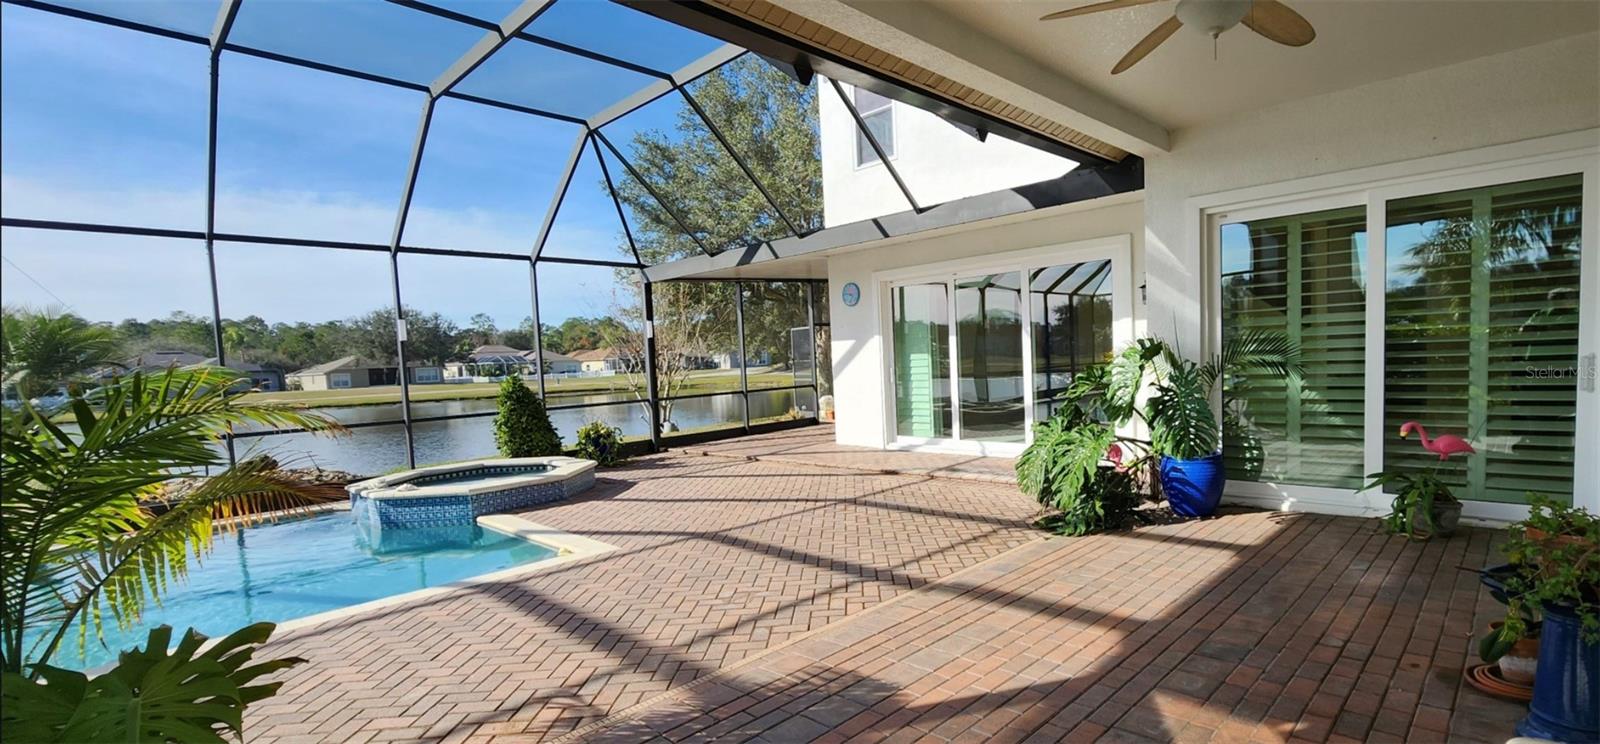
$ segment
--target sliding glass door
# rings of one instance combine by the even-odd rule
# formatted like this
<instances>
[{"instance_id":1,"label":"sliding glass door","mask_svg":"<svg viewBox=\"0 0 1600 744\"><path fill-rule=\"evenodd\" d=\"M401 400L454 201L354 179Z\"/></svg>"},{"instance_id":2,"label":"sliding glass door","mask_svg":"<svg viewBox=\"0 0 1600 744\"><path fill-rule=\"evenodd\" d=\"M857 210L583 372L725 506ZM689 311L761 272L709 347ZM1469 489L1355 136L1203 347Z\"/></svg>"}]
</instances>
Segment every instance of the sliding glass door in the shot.
<instances>
[{"instance_id":1,"label":"sliding glass door","mask_svg":"<svg viewBox=\"0 0 1600 744\"><path fill-rule=\"evenodd\" d=\"M1578 387L1582 178L1574 175L1388 201L1385 217L1387 260L1384 423L1391 432L1409 420L1422 424L1431 434L1452 433L1472 441L1479 453L1443 462L1413 441L1387 439L1383 459L1391 466L1413 469L1437 467L1454 488L1474 500L1522 503L1530 490L1570 503L1572 499Z\"/></svg>"},{"instance_id":2,"label":"sliding glass door","mask_svg":"<svg viewBox=\"0 0 1600 744\"><path fill-rule=\"evenodd\" d=\"M1020 443L1025 440L1026 422L1023 359L1022 299L1019 272L1006 272L956 280L955 285L955 303L958 322L957 347L963 438L970 440Z\"/></svg>"},{"instance_id":3,"label":"sliding glass door","mask_svg":"<svg viewBox=\"0 0 1600 744\"><path fill-rule=\"evenodd\" d=\"M1124 266L1102 256L1087 260L1018 262L973 270L943 272L890 284L888 289L895 441L902 445L946 445L987 454L1014 455L1029 441L1033 424L1049 417L1057 404L1055 400L1081 371L1108 362L1116 342L1131 331L1131 303Z\"/></svg>"},{"instance_id":4,"label":"sliding glass door","mask_svg":"<svg viewBox=\"0 0 1600 744\"><path fill-rule=\"evenodd\" d=\"M1352 206L1285 213L1238 211L1219 223L1221 342L1259 331L1283 333L1301 345L1305 374L1295 379L1260 373L1230 376L1224 383L1224 451L1230 480L1243 492L1280 498L1284 486L1334 499L1359 487L1364 473L1395 469L1415 472L1436 470L1465 501L1522 504L1530 491L1571 504L1578 483L1577 452L1597 451L1597 442L1585 441L1580 392L1594 389L1594 354L1583 351L1583 313L1585 274L1596 270L1583 262L1584 176L1575 174L1494 181L1489 175L1440 180L1434 189L1421 182L1349 196ZM1422 425L1430 439L1447 433L1468 439L1476 452L1443 460L1416 437L1401 440L1397 431L1408 421Z\"/></svg>"},{"instance_id":5,"label":"sliding glass door","mask_svg":"<svg viewBox=\"0 0 1600 744\"><path fill-rule=\"evenodd\" d=\"M950 364L948 288L944 283L930 284L925 283L895 287L891 294L894 384L895 389L896 432L899 436L923 439L942 439L954 436L949 379Z\"/></svg>"}]
</instances>

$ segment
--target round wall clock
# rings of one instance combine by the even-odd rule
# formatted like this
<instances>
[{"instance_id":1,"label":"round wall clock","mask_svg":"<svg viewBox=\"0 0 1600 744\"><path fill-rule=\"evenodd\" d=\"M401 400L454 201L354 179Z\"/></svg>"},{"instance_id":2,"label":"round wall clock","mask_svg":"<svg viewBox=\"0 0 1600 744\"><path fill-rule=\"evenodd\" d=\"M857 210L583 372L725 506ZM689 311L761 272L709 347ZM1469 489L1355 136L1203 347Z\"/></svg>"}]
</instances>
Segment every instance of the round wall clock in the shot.
<instances>
[{"instance_id":1,"label":"round wall clock","mask_svg":"<svg viewBox=\"0 0 1600 744\"><path fill-rule=\"evenodd\" d=\"M860 300L860 290L858 285L852 281L843 285L841 298L847 307L855 307Z\"/></svg>"}]
</instances>

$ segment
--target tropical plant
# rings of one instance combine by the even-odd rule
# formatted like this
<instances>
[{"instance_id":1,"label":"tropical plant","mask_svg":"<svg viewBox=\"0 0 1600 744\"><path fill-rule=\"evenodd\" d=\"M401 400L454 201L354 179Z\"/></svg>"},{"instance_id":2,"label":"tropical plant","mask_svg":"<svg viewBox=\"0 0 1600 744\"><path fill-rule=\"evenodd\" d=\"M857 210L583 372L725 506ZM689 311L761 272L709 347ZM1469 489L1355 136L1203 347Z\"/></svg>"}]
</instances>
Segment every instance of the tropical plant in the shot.
<instances>
[{"instance_id":1,"label":"tropical plant","mask_svg":"<svg viewBox=\"0 0 1600 744\"><path fill-rule=\"evenodd\" d=\"M1358 492L1379 488L1393 489L1394 493L1390 514L1383 518L1384 527L1392 533L1425 540L1453 528L1453 524L1439 525L1439 517L1444 510L1460 505L1450 488L1438 475L1439 463L1443 463L1456 454L1472 454L1476 451L1466 440L1456 435L1446 434L1430 440L1425 429L1415 421L1408 421L1401 426L1399 436L1404 440L1412 430L1420 432L1420 443L1423 449L1439 456L1434 465L1424 471L1412 472L1397 470L1382 471L1367 475L1367 483Z\"/></svg>"},{"instance_id":2,"label":"tropical plant","mask_svg":"<svg viewBox=\"0 0 1600 744\"><path fill-rule=\"evenodd\" d=\"M578 457L595 461L600 466L612 466L620 464L626 459L624 455L621 429L597 420L589 422L578 430L576 450Z\"/></svg>"},{"instance_id":3,"label":"tropical plant","mask_svg":"<svg viewBox=\"0 0 1600 744\"><path fill-rule=\"evenodd\" d=\"M497 413L493 425L496 444L501 456L511 458L561 455L561 441L554 429L543 400L524 384L520 376L514 372L502 380L497 398Z\"/></svg>"},{"instance_id":4,"label":"tropical plant","mask_svg":"<svg viewBox=\"0 0 1600 744\"><path fill-rule=\"evenodd\" d=\"M1101 461L1117 446L1115 431L1108 427L1074 422L1072 415L1057 415L1036 427L1034 442L1019 458L1016 465L1019 487L1057 512L1042 524L1059 533L1076 536L1124 526L1137 503L1137 495L1129 478L1115 467L1103 466Z\"/></svg>"},{"instance_id":5,"label":"tropical plant","mask_svg":"<svg viewBox=\"0 0 1600 744\"><path fill-rule=\"evenodd\" d=\"M223 733L242 739L244 708L275 694L282 683L250 684L263 676L305 662L299 657L287 657L251 664L254 653L269 638L275 627L273 623L257 623L241 629L206 647L207 638L191 628L169 653L172 629L164 624L150 631L145 648L123 651L115 668L92 679L83 673L46 665L36 666L36 679L9 672L0 673L0 732L0 739L33 744L87 742L224 742Z\"/></svg>"},{"instance_id":6,"label":"tropical plant","mask_svg":"<svg viewBox=\"0 0 1600 744\"><path fill-rule=\"evenodd\" d=\"M341 430L330 418L282 406L241 402L237 374L217 367L148 374L136 372L86 395L75 395L62 410L42 410L28 404L0 412L0 508L5 516L0 529L0 671L37 677L71 630L77 629L79 645L101 638L105 611L126 628L138 619L145 604L185 575L190 559L210 548L214 519L258 515L315 503L302 485L277 471L269 458L251 458L230 469L216 439L237 425L330 432ZM158 495L165 483L199 472L221 468L157 516L140 503ZM52 420L58 414L67 417L64 425Z\"/></svg>"},{"instance_id":7,"label":"tropical plant","mask_svg":"<svg viewBox=\"0 0 1600 744\"><path fill-rule=\"evenodd\" d=\"M1058 399L1060 406L1050 419L1035 426L1033 442L1016 461L1018 480L1021 489L1062 514L1052 524L1071 535L1116 527L1131 507L1140 472L1161 455L1187 460L1217 453L1221 436L1211 402L1218 381L1253 371L1269 371L1288 376L1300 375L1298 347L1281 333L1253 331L1230 336L1221 354L1201 364L1185 358L1164 341L1152 338L1139 339L1103 364L1081 371ZM1149 440L1117 433L1137 421L1152 433ZM1148 381L1153 394L1142 408L1137 402Z\"/></svg>"},{"instance_id":8,"label":"tropical plant","mask_svg":"<svg viewBox=\"0 0 1600 744\"><path fill-rule=\"evenodd\" d=\"M73 314L48 311L15 310L8 308L0 316L0 377L15 385L18 393L24 400L37 397L79 380L92 370L115 365L120 345L116 333L110 328L92 324Z\"/></svg>"},{"instance_id":9,"label":"tropical plant","mask_svg":"<svg viewBox=\"0 0 1600 744\"><path fill-rule=\"evenodd\" d=\"M1439 477L1434 469L1420 472L1382 471L1367 475L1367 482L1358 492L1381 488L1394 491L1390 513L1383 518L1384 527L1391 533L1425 539L1440 531L1436 516L1440 506L1458 503L1447 484Z\"/></svg>"},{"instance_id":10,"label":"tropical plant","mask_svg":"<svg viewBox=\"0 0 1600 744\"><path fill-rule=\"evenodd\" d=\"M1529 494L1529 516L1509 528L1509 538L1502 550L1517 570L1506 578L1507 616L1502 631L1505 635L1519 637L1526 632L1526 619L1532 610L1548 605L1565 605L1581 618L1583 639L1591 643L1600 643L1600 518L1581 508L1570 507L1536 494Z\"/></svg>"},{"instance_id":11,"label":"tropical plant","mask_svg":"<svg viewBox=\"0 0 1600 744\"><path fill-rule=\"evenodd\" d=\"M1542 627L1541 610L1524 602L1519 602L1514 610L1505 582L1508 574L1517 572L1516 566L1509 565L1495 569L1486 569L1481 572L1493 598L1506 608L1507 617L1504 621L1491 625L1491 631L1479 640L1478 652L1482 661L1492 664L1511 651L1521 639L1538 639Z\"/></svg>"}]
</instances>

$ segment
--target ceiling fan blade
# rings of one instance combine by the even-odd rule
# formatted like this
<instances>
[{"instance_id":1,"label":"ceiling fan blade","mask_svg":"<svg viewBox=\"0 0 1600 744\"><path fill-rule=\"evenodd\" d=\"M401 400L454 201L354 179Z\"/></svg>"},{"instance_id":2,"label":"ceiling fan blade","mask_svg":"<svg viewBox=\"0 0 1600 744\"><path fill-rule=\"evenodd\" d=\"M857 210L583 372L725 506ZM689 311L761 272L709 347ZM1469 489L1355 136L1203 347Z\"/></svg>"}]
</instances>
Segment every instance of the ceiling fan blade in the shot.
<instances>
[{"instance_id":1,"label":"ceiling fan blade","mask_svg":"<svg viewBox=\"0 0 1600 744\"><path fill-rule=\"evenodd\" d=\"M1298 47L1311 43L1316 38L1315 30L1305 18L1278 0L1254 0L1250 10L1241 21L1245 26L1268 39L1281 44Z\"/></svg>"},{"instance_id":2,"label":"ceiling fan blade","mask_svg":"<svg viewBox=\"0 0 1600 744\"><path fill-rule=\"evenodd\" d=\"M1157 27L1127 52L1118 62L1112 70L1113 75L1126 71L1141 60L1175 33L1184 24L1174 15Z\"/></svg>"},{"instance_id":3,"label":"ceiling fan blade","mask_svg":"<svg viewBox=\"0 0 1600 744\"><path fill-rule=\"evenodd\" d=\"M1039 20L1043 21L1054 20L1085 15L1098 12L1132 7L1159 1L1157 0L1108 0L1104 1L1043 15Z\"/></svg>"}]
</instances>

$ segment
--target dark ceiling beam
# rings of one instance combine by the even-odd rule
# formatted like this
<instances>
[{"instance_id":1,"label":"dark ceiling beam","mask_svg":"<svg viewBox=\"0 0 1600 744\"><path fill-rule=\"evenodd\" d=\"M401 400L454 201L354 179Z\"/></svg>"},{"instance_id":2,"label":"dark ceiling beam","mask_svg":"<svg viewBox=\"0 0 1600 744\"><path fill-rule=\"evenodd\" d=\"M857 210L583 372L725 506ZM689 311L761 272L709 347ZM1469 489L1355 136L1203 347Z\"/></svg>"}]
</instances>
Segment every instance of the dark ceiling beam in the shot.
<instances>
[{"instance_id":1,"label":"dark ceiling beam","mask_svg":"<svg viewBox=\"0 0 1600 744\"><path fill-rule=\"evenodd\" d=\"M172 30L83 10L61 6L35 0L0 0L4 3L102 24L155 35L177 40L209 46L210 37Z\"/></svg>"},{"instance_id":2,"label":"dark ceiling beam","mask_svg":"<svg viewBox=\"0 0 1600 744\"><path fill-rule=\"evenodd\" d=\"M598 52L569 44L524 30L512 35L518 39L645 75L658 78L668 78L669 73ZM396 5L488 31L500 30L499 24L417 0L386 0Z\"/></svg>"},{"instance_id":3,"label":"dark ceiling beam","mask_svg":"<svg viewBox=\"0 0 1600 744\"><path fill-rule=\"evenodd\" d=\"M586 124L592 129L598 129L625 116L674 90L678 86L685 85L744 54L745 50L729 43L691 62L668 76L648 85L589 118Z\"/></svg>"},{"instance_id":4,"label":"dark ceiling beam","mask_svg":"<svg viewBox=\"0 0 1600 744\"><path fill-rule=\"evenodd\" d=\"M923 211L913 194L892 163L886 150L868 126L851 99L844 91L838 80L829 79L830 84L857 127L857 131L867 140L871 148L894 181L913 211Z\"/></svg>"},{"instance_id":5,"label":"dark ceiling beam","mask_svg":"<svg viewBox=\"0 0 1600 744\"><path fill-rule=\"evenodd\" d=\"M649 281L684 280L718 272L750 267L753 271L743 278L789 278L780 276L763 277L759 275L759 264L783 259L814 257L820 260L832 249L1011 215L1138 190L1143 187L1143 161L1135 157L1114 168L1080 167L1058 178L951 201L918 212L913 210L831 227L797 238L782 238L743 250L726 252L715 256L695 256L648 267L644 270Z\"/></svg>"},{"instance_id":6,"label":"dark ceiling beam","mask_svg":"<svg viewBox=\"0 0 1600 744\"><path fill-rule=\"evenodd\" d=\"M640 254L631 229L604 158L599 148L599 144L594 137L590 137L589 142L602 173L603 179L619 220L629 247L637 262L642 266L644 263Z\"/></svg>"},{"instance_id":7,"label":"dark ceiling beam","mask_svg":"<svg viewBox=\"0 0 1600 744\"><path fill-rule=\"evenodd\" d=\"M590 136L586 128L576 138L562 172L558 187L555 191L540 227L531 256L535 261L539 260L551 230L556 219L584 149L585 142Z\"/></svg>"},{"instance_id":8,"label":"dark ceiling beam","mask_svg":"<svg viewBox=\"0 0 1600 744\"><path fill-rule=\"evenodd\" d=\"M223 0L218 12L209 40L209 44L213 58L219 56L235 22L240 6L241 0Z\"/></svg>"},{"instance_id":9,"label":"dark ceiling beam","mask_svg":"<svg viewBox=\"0 0 1600 744\"><path fill-rule=\"evenodd\" d=\"M601 131L596 130L592 133L613 155L624 168L661 207L673 220L683 234L691 238L705 255L710 256L714 254L705 244L695 232L689 228L686 222L620 152Z\"/></svg>"},{"instance_id":10,"label":"dark ceiling beam","mask_svg":"<svg viewBox=\"0 0 1600 744\"><path fill-rule=\"evenodd\" d=\"M436 99L453 89L456 85L532 22L549 7L554 0L524 0L503 19L496 29L488 31L479 41L446 69L429 87L430 96Z\"/></svg>"},{"instance_id":11,"label":"dark ceiling beam","mask_svg":"<svg viewBox=\"0 0 1600 744\"><path fill-rule=\"evenodd\" d=\"M794 65L804 62L814 72L925 110L945 119L989 132L1083 164L1112 164L1116 161L981 112L964 103L918 88L911 88L885 79L882 73L836 53L774 31L709 3L696 0L665 2L658 0L614 0L637 10L740 46L754 53Z\"/></svg>"}]
</instances>

